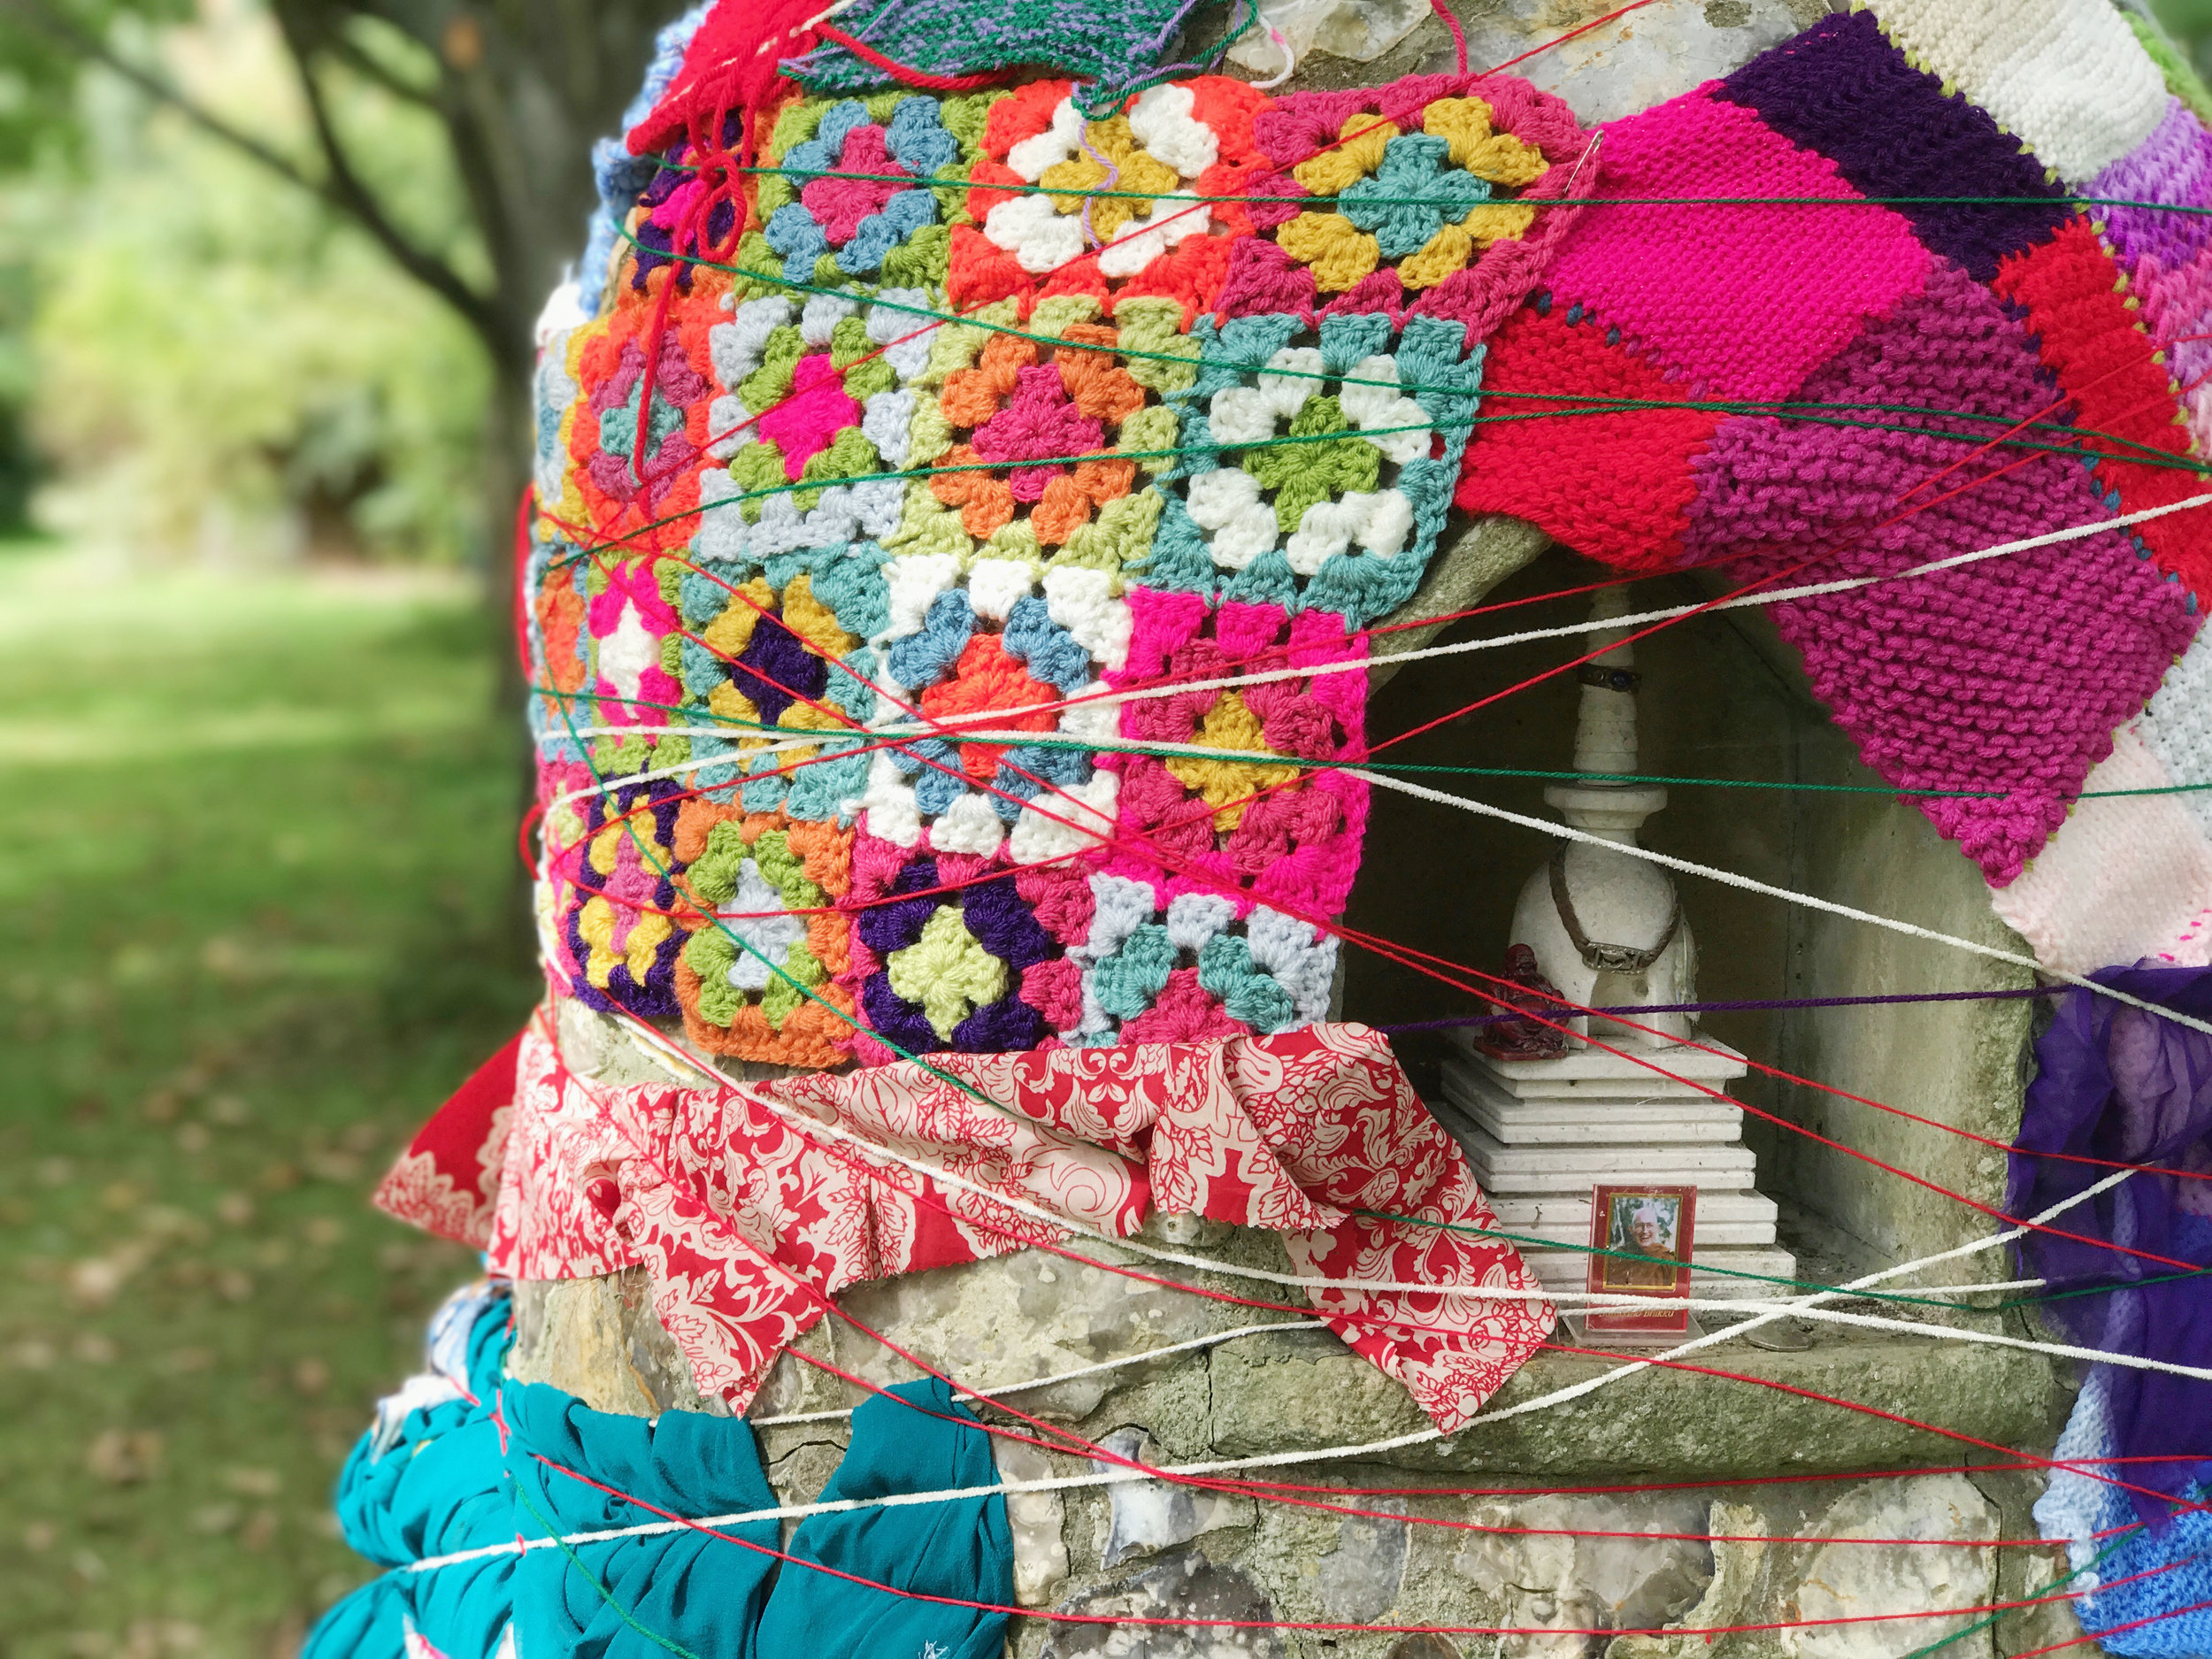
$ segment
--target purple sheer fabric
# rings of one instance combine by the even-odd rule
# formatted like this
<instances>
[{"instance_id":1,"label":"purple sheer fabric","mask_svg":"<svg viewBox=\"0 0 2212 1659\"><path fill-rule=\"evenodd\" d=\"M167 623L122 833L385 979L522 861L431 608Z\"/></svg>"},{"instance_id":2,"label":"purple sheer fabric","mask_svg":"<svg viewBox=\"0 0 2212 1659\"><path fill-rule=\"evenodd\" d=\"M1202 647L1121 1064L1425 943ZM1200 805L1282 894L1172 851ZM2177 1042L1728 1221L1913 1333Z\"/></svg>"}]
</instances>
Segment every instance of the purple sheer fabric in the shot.
<instances>
[{"instance_id":1,"label":"purple sheer fabric","mask_svg":"<svg viewBox=\"0 0 2212 1659\"><path fill-rule=\"evenodd\" d=\"M2025 1275L2048 1279L2042 1311L2047 1322L2074 1344L2201 1366L2212 1364L2212 1276L2191 1277L2113 1246L2212 1269L2212 1037L2081 989L2058 1002L2054 1022L2034 1045L2038 1073L2029 1088L2010 1171L2008 1209L2017 1217L2038 1215L2114 1173L2108 1169L2032 1155L2058 1152L2172 1169L2180 1175L2135 1174L2055 1218L2050 1225L2108 1242L2096 1245L2032 1232L2019 1246ZM2124 1367L2108 1367L2118 1457L2148 1459L2121 1474L2131 1483L2179 1496L2212 1472L2212 1384ZM2200 1019L2212 1019L2212 970L2146 964L2099 971L2097 981ZM2166 1506L2139 1493L2135 1505L2146 1520L2165 1519Z\"/></svg>"}]
</instances>

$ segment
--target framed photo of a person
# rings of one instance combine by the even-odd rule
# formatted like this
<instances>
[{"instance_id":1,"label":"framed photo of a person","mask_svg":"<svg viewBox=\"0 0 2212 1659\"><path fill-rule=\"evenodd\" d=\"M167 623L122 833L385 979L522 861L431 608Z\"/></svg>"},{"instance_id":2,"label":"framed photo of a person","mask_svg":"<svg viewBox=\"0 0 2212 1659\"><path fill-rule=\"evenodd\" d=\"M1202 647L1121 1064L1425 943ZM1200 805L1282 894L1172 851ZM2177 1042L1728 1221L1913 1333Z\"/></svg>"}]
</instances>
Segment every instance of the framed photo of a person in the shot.
<instances>
[{"instance_id":1,"label":"framed photo of a person","mask_svg":"<svg viewBox=\"0 0 2212 1659\"><path fill-rule=\"evenodd\" d=\"M1688 1294L1694 1241L1696 1190L1694 1186L1656 1187L1599 1184L1593 1188L1591 1234L1586 1289L1594 1294L1686 1298ZM1686 1334L1689 1327L1689 1309L1678 1305L1645 1311L1591 1308L1584 1327L1592 1333Z\"/></svg>"}]
</instances>

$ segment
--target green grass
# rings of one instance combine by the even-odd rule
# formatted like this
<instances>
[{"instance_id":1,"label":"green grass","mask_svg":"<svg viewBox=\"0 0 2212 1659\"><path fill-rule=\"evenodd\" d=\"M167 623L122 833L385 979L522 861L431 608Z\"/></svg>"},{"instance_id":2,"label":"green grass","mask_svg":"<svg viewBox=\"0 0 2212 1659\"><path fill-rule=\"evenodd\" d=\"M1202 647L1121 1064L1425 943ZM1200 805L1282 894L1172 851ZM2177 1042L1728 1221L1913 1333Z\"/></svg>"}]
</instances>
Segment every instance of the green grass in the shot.
<instances>
[{"instance_id":1,"label":"green grass","mask_svg":"<svg viewBox=\"0 0 2212 1659\"><path fill-rule=\"evenodd\" d=\"M307 1621L369 1571L334 1536L328 1488L375 1398L418 1364L423 1316L474 1262L369 1210L365 1195L407 1133L525 1017L535 988L512 926L520 757L510 716L492 707L495 641L465 593L380 580L134 573L64 553L0 549L0 1654L14 1659L288 1655Z\"/></svg>"}]
</instances>

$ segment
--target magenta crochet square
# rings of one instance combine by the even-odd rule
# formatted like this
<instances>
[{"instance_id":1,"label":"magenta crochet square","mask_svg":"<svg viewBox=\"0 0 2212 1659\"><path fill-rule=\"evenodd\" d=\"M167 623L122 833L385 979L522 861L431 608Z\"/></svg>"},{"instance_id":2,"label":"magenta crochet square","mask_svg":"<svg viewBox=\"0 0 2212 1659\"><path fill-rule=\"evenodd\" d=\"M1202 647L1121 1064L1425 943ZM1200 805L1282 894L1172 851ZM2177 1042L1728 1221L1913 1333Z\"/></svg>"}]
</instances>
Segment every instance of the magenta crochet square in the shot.
<instances>
[{"instance_id":1,"label":"magenta crochet square","mask_svg":"<svg viewBox=\"0 0 2212 1659\"><path fill-rule=\"evenodd\" d=\"M1301 780L1289 766L1210 764L1124 753L1099 762L1120 772L1119 814L1124 843L1107 862L1110 872L1154 885L1163 910L1179 895L1231 894L1240 916L1263 903L1306 921L1341 912L1357 871L1369 803L1365 783L1325 764ZM1364 656L1364 639L1347 640L1340 615L1309 610L1290 617L1278 605L1225 602L1213 607L1194 595L1133 588L1128 595L1134 626L1125 668L1107 677L1115 687L1163 680L1205 682L1229 676L1357 660ZM1363 754L1367 676L1364 668L1130 702L1123 706L1121 735L1135 741L1262 750L1325 763Z\"/></svg>"},{"instance_id":2,"label":"magenta crochet square","mask_svg":"<svg viewBox=\"0 0 2212 1659\"><path fill-rule=\"evenodd\" d=\"M2109 532L1939 572L1773 606L1778 631L1803 653L1814 689L1880 777L1906 788L1993 793L1996 798L1924 798L1919 809L1999 886L2009 883L2060 825L2090 768L2111 751L2113 729L2139 710L2196 629L2179 587L2165 582L2125 533ZM1897 571L2108 516L2088 473L2069 457L1984 451L1988 438L2052 410L2056 396L2024 331L1991 295L1949 265L1939 265L1924 290L1896 308L1806 385L1803 397L1829 404L1889 404L1864 418L1904 431L1746 417L1724 421L1695 465L1700 484L1686 541L1694 558L1757 544L1774 553L1735 568L1781 588ZM1895 405L1918 405L1942 414L1902 416ZM1901 503L1900 480L1927 480Z\"/></svg>"},{"instance_id":3,"label":"magenta crochet square","mask_svg":"<svg viewBox=\"0 0 2212 1659\"><path fill-rule=\"evenodd\" d=\"M1586 209L1563 244L1547 280L1556 302L1582 306L1709 396L1769 399L1792 396L1809 373L1852 339L1863 318L1884 311L1919 285L1932 258L1903 217L1883 206L1857 209L1842 232L1832 211L1815 206L1738 206L1624 205ZM1604 127L1595 196L1621 199L1729 197L1862 199L1831 161L1780 138L1747 108L1713 97L1709 88ZM1851 257L1835 258L1837 238L1848 234Z\"/></svg>"}]
</instances>

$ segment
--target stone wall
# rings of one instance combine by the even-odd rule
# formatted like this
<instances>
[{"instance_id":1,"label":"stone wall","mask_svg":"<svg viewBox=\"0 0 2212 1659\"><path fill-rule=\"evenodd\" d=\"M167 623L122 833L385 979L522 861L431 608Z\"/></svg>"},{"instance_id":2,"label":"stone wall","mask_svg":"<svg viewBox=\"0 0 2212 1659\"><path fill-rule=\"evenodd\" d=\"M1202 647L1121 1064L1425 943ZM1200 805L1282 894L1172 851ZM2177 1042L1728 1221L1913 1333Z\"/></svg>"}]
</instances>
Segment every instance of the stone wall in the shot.
<instances>
[{"instance_id":1,"label":"stone wall","mask_svg":"<svg viewBox=\"0 0 2212 1659\"><path fill-rule=\"evenodd\" d=\"M1710 1362L1742 1379L1648 1368L1571 1404L1513 1413L1620 1363L1547 1353L1514 1377L1481 1421L1452 1438L1294 1463L1278 1479L1378 1491L1356 1516L1144 1481L1010 1498L1022 1604L1077 1612L1270 1622L1452 1625L1567 1632L1775 1624L2032 1596L2059 1573L2049 1549L2022 1547L2037 1482L2019 1473L1965 1477L1944 1466L1999 1460L1957 1441L1843 1409L1816 1396L1850 1398L1995 1446L2049 1447L2067 1399L2054 1366L2019 1349L1818 1329L1802 1352L1725 1347ZM1425 1425L1402 1389L1322 1329L1284 1328L1180 1348L1258 1321L1252 1312L1034 1252L858 1286L836 1299L856 1325L825 1320L801 1346L879 1386L919 1374L856 1327L885 1331L922 1361L1119 1455L1157 1465L1314 1454L1404 1440ZM635 1272L612 1278L520 1286L513 1376L561 1386L606 1411L722 1410L697 1395ZM1020 1626L1017 1655L1344 1655L1348 1659L1443 1659L1444 1654L1689 1655L1694 1638L1525 1635L1462 1640L1368 1635L1133 1630L1039 1623ZM836 1466L861 1390L787 1357L749 1411L779 1499L811 1502ZM1901 1655L1956 1631L1962 1620L1746 1631L1719 1643L1724 1655ZM611 1021L568 1004L560 1025L571 1064L607 1083L668 1079ZM1234 1265L1281 1272L1290 1266L1273 1235L1164 1216L1145 1236ZM2069 1616L2057 1608L2018 1614L1945 1650L1993 1655L2063 1639ZM1000 1440L1000 1473L1010 1481L1108 1472L1109 1465ZM1193 1286L1249 1293L1248 1280L1182 1271ZM1093 1245L1102 1262L1158 1270L1129 1252ZM2007 1328L1996 1316L1961 1314L1955 1323L1990 1333ZM1825 1541L1856 1537L1914 1540L1871 1547ZM1020 1433L1031 1425L987 1409L985 1417ZM1484 1495L1407 1495L1442 1486Z\"/></svg>"}]
</instances>

